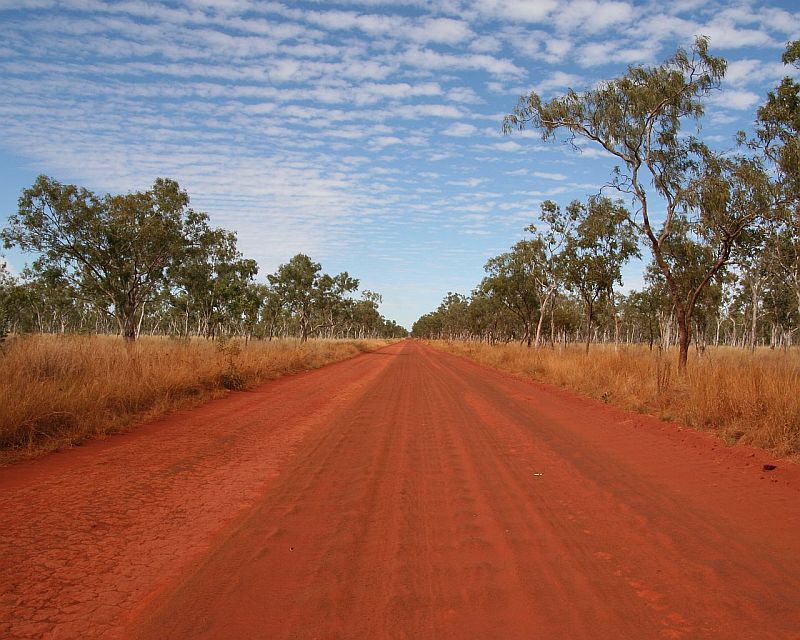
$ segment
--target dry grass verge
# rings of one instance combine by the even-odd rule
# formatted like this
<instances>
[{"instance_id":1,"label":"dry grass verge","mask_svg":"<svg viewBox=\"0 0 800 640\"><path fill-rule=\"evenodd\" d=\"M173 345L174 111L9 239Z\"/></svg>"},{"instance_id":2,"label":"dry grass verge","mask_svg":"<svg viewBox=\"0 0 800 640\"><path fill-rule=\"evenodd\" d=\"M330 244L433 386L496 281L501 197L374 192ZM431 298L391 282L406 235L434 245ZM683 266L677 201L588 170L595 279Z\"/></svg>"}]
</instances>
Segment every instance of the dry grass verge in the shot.
<instances>
[{"instance_id":1,"label":"dry grass verge","mask_svg":"<svg viewBox=\"0 0 800 640\"><path fill-rule=\"evenodd\" d=\"M265 380L289 373L312 369L387 345L388 341L310 341L304 344L294 341L250 342L235 340L220 342L145 337L128 347L120 338L108 336L61 336L36 335L10 338L0 346L0 463L78 443L85 439L123 430L135 422L224 394L230 389L247 389Z\"/></svg>"},{"instance_id":2,"label":"dry grass verge","mask_svg":"<svg viewBox=\"0 0 800 640\"><path fill-rule=\"evenodd\" d=\"M588 356L580 346L563 349L531 349L518 345L490 345L464 342L432 342L434 346L496 368L569 389L629 409L680 422L688 426L717 433L730 445L740 443L754 446L797 459L800 454L800 354L797 350L783 351L758 350L754 353L725 347L707 349L702 357L696 355L690 360L688 376L684 380L676 374L677 353L650 352L646 347L620 347L619 351L600 345L594 346Z\"/></svg>"}]
</instances>

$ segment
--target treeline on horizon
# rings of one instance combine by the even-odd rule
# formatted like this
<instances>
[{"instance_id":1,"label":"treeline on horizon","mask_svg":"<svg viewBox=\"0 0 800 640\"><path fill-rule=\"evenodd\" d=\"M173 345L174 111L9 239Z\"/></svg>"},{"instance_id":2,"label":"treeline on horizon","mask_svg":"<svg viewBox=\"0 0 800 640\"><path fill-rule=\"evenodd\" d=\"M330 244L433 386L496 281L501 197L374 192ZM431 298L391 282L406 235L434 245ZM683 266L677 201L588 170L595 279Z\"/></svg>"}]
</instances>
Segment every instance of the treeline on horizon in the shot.
<instances>
[{"instance_id":1,"label":"treeline on horizon","mask_svg":"<svg viewBox=\"0 0 800 640\"><path fill-rule=\"evenodd\" d=\"M266 282L257 282L258 265L238 251L236 233L210 226L208 214L190 209L188 195L174 180L158 178L149 191L101 197L84 188L65 184L41 175L31 188L23 190L18 211L0 233L6 248L18 247L36 257L17 279L0 262L0 339L10 333L118 333L131 342L141 335L224 337L267 339L295 337L305 342L310 337L363 339L404 337L408 331L379 314L380 294L366 290L358 296L359 280L344 272L332 276L323 272L320 264L300 253L266 277Z\"/></svg>"},{"instance_id":2,"label":"treeline on horizon","mask_svg":"<svg viewBox=\"0 0 800 640\"><path fill-rule=\"evenodd\" d=\"M422 338L476 340L492 343L518 341L530 345L576 342L620 342L679 347L679 370L685 371L690 342L702 350L706 345L792 347L800 322L800 84L787 75L758 110L753 135L739 134L735 151L715 152L681 126L702 116L705 96L719 87L727 62L709 55L707 38L698 37L690 51L681 49L661 66L629 68L626 74L584 93L569 92L545 102L535 93L523 97L504 123L505 132L533 127L547 140L563 135L568 142L592 145L614 156L617 165L608 186L622 197L614 200L602 194L561 207L551 200L542 203L538 224L527 227L528 236L485 264L486 276L469 296L450 292L437 309L416 320L411 333ZM634 257L647 257L643 290L620 293L622 268ZM783 63L800 67L800 41L788 43ZM654 221L654 210L665 216Z\"/></svg>"}]
</instances>

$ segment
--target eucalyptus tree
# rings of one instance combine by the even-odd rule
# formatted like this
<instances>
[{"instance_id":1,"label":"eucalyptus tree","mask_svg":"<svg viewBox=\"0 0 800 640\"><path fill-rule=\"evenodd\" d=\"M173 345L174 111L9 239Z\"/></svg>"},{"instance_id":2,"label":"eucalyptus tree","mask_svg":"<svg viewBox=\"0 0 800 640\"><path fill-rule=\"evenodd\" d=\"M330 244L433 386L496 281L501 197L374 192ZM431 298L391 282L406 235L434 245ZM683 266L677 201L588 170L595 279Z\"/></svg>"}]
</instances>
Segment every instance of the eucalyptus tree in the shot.
<instances>
[{"instance_id":1,"label":"eucalyptus tree","mask_svg":"<svg viewBox=\"0 0 800 640\"><path fill-rule=\"evenodd\" d=\"M347 323L352 316L355 301L349 296L358 290L359 280L352 277L345 271L334 276L322 274L317 283L317 303L313 313L316 318L316 330L326 328L331 336L336 334L337 327Z\"/></svg>"},{"instance_id":2,"label":"eucalyptus tree","mask_svg":"<svg viewBox=\"0 0 800 640\"><path fill-rule=\"evenodd\" d=\"M278 328L285 316L290 312L284 307L280 292L275 289L272 285L266 284L262 292L262 297L259 312L258 323L262 328L262 332L267 335L269 342L280 333Z\"/></svg>"},{"instance_id":3,"label":"eucalyptus tree","mask_svg":"<svg viewBox=\"0 0 800 640\"><path fill-rule=\"evenodd\" d=\"M423 315L415 321L412 327L412 335L419 338L438 339L442 338L442 317L435 311Z\"/></svg>"},{"instance_id":4,"label":"eucalyptus tree","mask_svg":"<svg viewBox=\"0 0 800 640\"><path fill-rule=\"evenodd\" d=\"M184 242L180 252L180 259L175 261L169 272L170 279L168 285L173 291L175 303L184 313L184 335L188 335L190 319L195 318L197 335L214 337L219 327L227 322L241 322L244 315L254 303L251 287L258 268L254 260L244 258L237 247L236 233L209 226L207 214L191 212L184 224Z\"/></svg>"},{"instance_id":5,"label":"eucalyptus tree","mask_svg":"<svg viewBox=\"0 0 800 640\"><path fill-rule=\"evenodd\" d=\"M658 320L663 304L664 299L660 292L654 287L646 287L641 290L634 290L622 298L621 306L623 319L631 342L646 341L651 351L659 335L659 325Z\"/></svg>"},{"instance_id":6,"label":"eucalyptus tree","mask_svg":"<svg viewBox=\"0 0 800 640\"><path fill-rule=\"evenodd\" d=\"M568 207L568 215L575 224L575 230L567 236L563 261L566 287L579 295L584 305L586 324L586 352L590 347L595 309L599 300L604 297L614 306L614 285L622 282L621 274L623 265L638 253L635 231L629 219L630 215L626 208L606 197L590 197L586 204L574 200ZM618 342L619 327L615 309L615 343Z\"/></svg>"},{"instance_id":7,"label":"eucalyptus tree","mask_svg":"<svg viewBox=\"0 0 800 640\"><path fill-rule=\"evenodd\" d=\"M279 267L275 273L267 276L273 293L283 308L287 309L298 324L301 341L305 342L311 335L324 328L335 329L337 325L345 321L348 314L352 312L354 303L349 301L349 296L356 291L359 283L346 272L331 276L322 272L320 264L311 260L307 255L298 254Z\"/></svg>"},{"instance_id":8,"label":"eucalyptus tree","mask_svg":"<svg viewBox=\"0 0 800 640\"><path fill-rule=\"evenodd\" d=\"M15 295L17 287L17 283L11 273L8 269L5 262L0 261L0 340L3 340L11 330L15 314Z\"/></svg>"},{"instance_id":9,"label":"eucalyptus tree","mask_svg":"<svg viewBox=\"0 0 800 640\"><path fill-rule=\"evenodd\" d=\"M468 336L470 332L468 314L468 310L469 302L466 296L449 291L437 309L437 313L441 319L441 329L443 336L451 340L455 340L462 339Z\"/></svg>"},{"instance_id":10,"label":"eucalyptus tree","mask_svg":"<svg viewBox=\"0 0 800 640\"><path fill-rule=\"evenodd\" d=\"M403 338L408 336L408 331L402 326L398 325L396 321L384 319L380 337L389 338Z\"/></svg>"},{"instance_id":11,"label":"eucalyptus tree","mask_svg":"<svg viewBox=\"0 0 800 640\"><path fill-rule=\"evenodd\" d=\"M792 335L800 324L800 316L792 289L779 279L770 279L764 292L763 299L762 316L765 322L762 334L772 348L782 345L785 349L792 345Z\"/></svg>"},{"instance_id":12,"label":"eucalyptus tree","mask_svg":"<svg viewBox=\"0 0 800 640\"><path fill-rule=\"evenodd\" d=\"M302 341L306 342L312 330L312 313L316 300L317 287L320 276L321 265L311 260L307 255L297 254L286 263L279 266L275 274L268 275L268 280L283 305L298 319Z\"/></svg>"},{"instance_id":13,"label":"eucalyptus tree","mask_svg":"<svg viewBox=\"0 0 800 640\"><path fill-rule=\"evenodd\" d=\"M625 74L582 93L573 90L545 102L534 92L521 98L513 112L504 119L504 132L531 127L539 129L545 141L564 131L573 143L580 138L600 146L620 163L614 170L611 186L632 198L637 206L631 217L665 279L675 311L679 332L679 370L685 371L690 340L690 322L697 299L716 273L724 267L740 234L767 213L765 173L756 160L742 157L734 159L719 157L694 137L685 135L682 128L685 123L698 120L704 112L704 98L718 88L726 69L726 60L709 54L707 37L698 37L689 51L679 48L673 57L658 66L631 66ZM698 250L709 249L715 257L703 276L689 285L680 282L676 276L680 255L669 255L669 247L682 244L684 240ZM660 200L658 209L664 209L664 220L657 220L650 199L652 194Z\"/></svg>"},{"instance_id":14,"label":"eucalyptus tree","mask_svg":"<svg viewBox=\"0 0 800 640\"><path fill-rule=\"evenodd\" d=\"M183 223L189 212L189 196L173 180L158 178L149 191L99 197L85 188L63 184L42 174L20 197L18 212L9 217L9 226L1 232L5 247L15 246L38 255L32 268L40 273L49 270L58 272L73 286L77 296L95 305L97 309L114 317L121 333L127 340L135 340L138 328L137 315L141 316L145 304L164 283L167 269L181 250Z\"/></svg>"},{"instance_id":15,"label":"eucalyptus tree","mask_svg":"<svg viewBox=\"0 0 800 640\"><path fill-rule=\"evenodd\" d=\"M559 287L563 284L567 240L576 221L567 212L563 212L557 203L548 199L541 204L539 219L543 224L541 228L535 224L530 225L525 229L534 235L533 240L540 257L531 275L536 284L540 300L535 338L535 346L540 346L542 338L542 329L547 309L552 310Z\"/></svg>"},{"instance_id":16,"label":"eucalyptus tree","mask_svg":"<svg viewBox=\"0 0 800 640\"><path fill-rule=\"evenodd\" d=\"M382 301L381 295L375 292L368 290L364 290L361 295L361 299L354 301L350 318L350 326L347 331L346 336L352 330L354 337L363 338L374 335L378 335L381 330L382 319L378 309L379 305Z\"/></svg>"},{"instance_id":17,"label":"eucalyptus tree","mask_svg":"<svg viewBox=\"0 0 800 640\"><path fill-rule=\"evenodd\" d=\"M776 270L793 290L798 311L800 311L800 83L787 75L775 90L768 93L767 100L758 110L756 124L756 138L750 142L750 146L763 152L777 176L776 209L778 213L775 220L772 248L777 258ZM782 59L785 64L800 68L800 39L788 44Z\"/></svg>"},{"instance_id":18,"label":"eucalyptus tree","mask_svg":"<svg viewBox=\"0 0 800 640\"><path fill-rule=\"evenodd\" d=\"M501 305L496 298L481 289L478 288L472 292L467 309L467 325L473 338L484 339L490 344L494 343L505 330L509 324L513 324L513 320L509 318L509 311Z\"/></svg>"},{"instance_id":19,"label":"eucalyptus tree","mask_svg":"<svg viewBox=\"0 0 800 640\"><path fill-rule=\"evenodd\" d=\"M495 300L517 318L523 329L522 341L530 347L533 340L533 326L541 316L543 294L541 285L543 280L542 267L547 261L540 238L518 241L510 250L488 260L484 268L487 273L480 286L482 292Z\"/></svg>"}]
</instances>

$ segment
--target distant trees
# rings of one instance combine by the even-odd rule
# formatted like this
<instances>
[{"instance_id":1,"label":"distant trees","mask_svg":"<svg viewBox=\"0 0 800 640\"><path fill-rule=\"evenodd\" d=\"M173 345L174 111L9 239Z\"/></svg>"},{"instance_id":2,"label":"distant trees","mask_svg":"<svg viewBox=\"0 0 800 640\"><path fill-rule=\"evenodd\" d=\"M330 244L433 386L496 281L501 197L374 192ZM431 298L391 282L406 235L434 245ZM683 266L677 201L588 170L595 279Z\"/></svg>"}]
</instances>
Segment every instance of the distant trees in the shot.
<instances>
[{"instance_id":1,"label":"distant trees","mask_svg":"<svg viewBox=\"0 0 800 640\"><path fill-rule=\"evenodd\" d=\"M484 268L488 274L481 284L481 291L490 299L501 305L517 318L523 330L522 340L530 347L533 337L533 327L541 308L542 296L538 267L544 263L540 245L533 240L521 240L514 245L510 251L489 259ZM461 303L466 306L465 300ZM448 294L453 296L458 294Z\"/></svg>"},{"instance_id":2,"label":"distant trees","mask_svg":"<svg viewBox=\"0 0 800 640\"><path fill-rule=\"evenodd\" d=\"M214 337L218 327L230 318L244 316L248 310L257 312L258 303L252 299L256 292L253 281L258 269L254 260L244 259L238 250L236 234L220 228L210 228L207 214L190 211L184 225L184 241L179 250L179 254L169 270L169 285L165 293L172 305L181 309L184 321L180 333L187 337L190 333L190 321L195 320L194 334ZM255 302L257 308L253 311L249 309Z\"/></svg>"},{"instance_id":3,"label":"distant trees","mask_svg":"<svg viewBox=\"0 0 800 640\"><path fill-rule=\"evenodd\" d=\"M301 253L268 277L269 285L255 282L258 266L238 251L236 234L210 225L207 214L190 209L188 195L175 181L158 178L149 191L99 197L86 189L41 176L21 195L18 212L10 217L8 226L0 232L6 247L17 246L36 257L18 280L0 269L0 331L70 332L109 332L115 328L126 340L133 341L143 330L155 334L214 337L222 334L250 337L296 336L305 341L311 336L334 337L401 337L406 330L384 319L378 311L379 295L366 291L361 301L354 298L359 282L345 272L332 277L322 272L320 265Z\"/></svg>"},{"instance_id":4,"label":"distant trees","mask_svg":"<svg viewBox=\"0 0 800 640\"><path fill-rule=\"evenodd\" d=\"M540 232L534 224L526 228L533 238L519 241L507 252L489 259L484 267L487 274L470 298L450 292L435 312L423 316L413 327L414 336L445 338L479 338L489 341L517 339L529 346L540 346L544 340L543 328L550 324L550 341L555 339L556 314L568 318L570 327L575 316L574 302L580 301L583 309L576 312L586 318L585 337L588 351L598 306L603 304L615 310L614 285L621 281L621 268L638 250L625 208L607 198L595 197L584 203L573 201L564 213L554 202L547 201L542 205L540 217L543 228ZM569 301L574 306L567 314L555 302L571 292L577 293L577 298Z\"/></svg>"},{"instance_id":5,"label":"distant trees","mask_svg":"<svg viewBox=\"0 0 800 640\"><path fill-rule=\"evenodd\" d=\"M609 303L616 321L616 306L614 294L614 285L622 283L622 266L638 253L634 226L629 220L630 215L624 206L605 197L591 197L586 204L576 201L572 202L568 208L569 217L575 224L575 232L568 235L562 260L565 284L568 290L576 292L583 303L586 315L586 352L590 347L595 308L598 302L605 298ZM615 329L615 343L618 339L618 325Z\"/></svg>"},{"instance_id":6,"label":"distant trees","mask_svg":"<svg viewBox=\"0 0 800 640\"><path fill-rule=\"evenodd\" d=\"M354 303L348 296L358 290L359 280L352 278L345 272L332 276L322 273L320 264L314 262L306 255L298 254L287 263L280 266L276 273L268 276L274 294L279 302L290 314L296 318L300 328L301 341L306 341L309 336L325 329L332 333L352 317Z\"/></svg>"},{"instance_id":7,"label":"distant trees","mask_svg":"<svg viewBox=\"0 0 800 640\"><path fill-rule=\"evenodd\" d=\"M644 288L626 293L602 291L594 304L592 323L588 326L586 303L577 290L570 291L565 281L560 284L553 302L544 315L540 347L592 343L644 344L652 349L679 346L679 334L674 310L660 269L653 264L648 268ZM729 274L707 286L695 309L692 319L692 341L700 355L706 345L729 345L749 350L758 345L786 349L796 344L800 320L792 290L771 276L761 282L759 294L753 296L751 278ZM488 343L527 342L525 327L514 314L478 287L468 297L450 293L437 309L420 317L413 325L412 334L419 338L484 341Z\"/></svg>"},{"instance_id":8,"label":"distant trees","mask_svg":"<svg viewBox=\"0 0 800 640\"><path fill-rule=\"evenodd\" d=\"M480 284L479 291L485 300L482 309L485 317L492 304L503 308L520 323L523 329L522 341L530 347L533 341L538 347L542 338L541 333L548 307L553 301L564 274L565 262L563 253L569 237L569 231L575 220L563 214L557 204L546 200L541 206L540 219L543 229L539 230L534 223L525 229L533 236L516 242L510 251L489 259L485 266L486 276Z\"/></svg>"}]
</instances>

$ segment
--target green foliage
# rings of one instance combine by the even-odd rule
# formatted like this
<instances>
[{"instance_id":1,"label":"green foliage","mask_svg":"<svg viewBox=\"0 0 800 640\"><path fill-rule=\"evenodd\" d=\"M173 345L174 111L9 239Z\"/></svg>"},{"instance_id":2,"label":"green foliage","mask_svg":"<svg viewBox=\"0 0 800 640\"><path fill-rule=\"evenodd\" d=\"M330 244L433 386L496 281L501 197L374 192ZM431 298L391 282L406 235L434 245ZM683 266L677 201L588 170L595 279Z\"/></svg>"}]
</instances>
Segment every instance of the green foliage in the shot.
<instances>
[{"instance_id":1,"label":"green foliage","mask_svg":"<svg viewBox=\"0 0 800 640\"><path fill-rule=\"evenodd\" d=\"M352 306L346 295L357 290L358 281L352 278L345 272L332 276L321 272L321 265L303 254L298 254L287 263L280 266L276 273L268 276L269 281L279 301L299 322L302 341L306 341L309 336L323 328L333 328L342 317L346 317Z\"/></svg>"},{"instance_id":2,"label":"green foliage","mask_svg":"<svg viewBox=\"0 0 800 640\"><path fill-rule=\"evenodd\" d=\"M0 261L0 341L3 341L11 330L13 313L15 282L5 263Z\"/></svg>"},{"instance_id":3,"label":"green foliage","mask_svg":"<svg viewBox=\"0 0 800 640\"><path fill-rule=\"evenodd\" d=\"M776 276L794 293L796 309L800 313L800 83L787 76L773 92L769 92L765 104L758 109L756 125L756 138L750 142L750 147L762 153L777 175L775 190L776 204L772 227L773 239L771 243L775 258L773 265ZM800 39L789 43L783 55L783 63L800 67Z\"/></svg>"},{"instance_id":4,"label":"green foliage","mask_svg":"<svg viewBox=\"0 0 800 640\"><path fill-rule=\"evenodd\" d=\"M6 247L16 246L35 255L35 260L18 284L0 269L0 335L10 330L49 332L85 331L109 332L113 322L124 337L133 340L143 328L153 333L214 338L235 334L262 337L298 335L304 340L313 334L328 337L403 337L406 330L378 313L381 296L368 290L359 301L353 297L360 283L346 272L333 276L322 273L320 265L301 253L267 277L270 284L256 283L257 262L243 257L238 249L236 233L209 226L209 215L189 209L189 197L173 180L157 179L150 191L100 197L85 189L40 176L32 187L23 191L18 210L1 234Z\"/></svg>"},{"instance_id":5,"label":"green foliage","mask_svg":"<svg viewBox=\"0 0 800 640\"><path fill-rule=\"evenodd\" d=\"M721 83L727 62L708 53L708 38L698 37L690 51L680 49L660 66L629 66L627 73L581 94L572 90L545 103L535 92L523 98L503 122L506 133L531 126L539 129L545 141L564 131L572 142L579 137L599 145L618 160L611 186L633 199L638 209L629 218L651 250L654 262L662 272L674 307L681 337L679 368L684 371L688 352L691 320L698 298L719 271L724 269L740 236L769 213L769 182L760 161L744 157L730 158L715 154L696 138L681 131L687 121L697 121L704 113L703 99ZM656 229L650 208L651 189L662 200L666 213L663 223ZM704 256L710 257L702 274L695 273ZM682 276L692 273L689 283Z\"/></svg>"},{"instance_id":6,"label":"green foliage","mask_svg":"<svg viewBox=\"0 0 800 640\"><path fill-rule=\"evenodd\" d=\"M614 286L622 283L621 271L624 264L638 253L635 230L630 220L630 214L621 203L616 203L605 197L591 197L585 205L577 201L572 202L568 209L569 218L575 222L575 232L568 235L563 259L565 283L569 290L577 292L584 304L587 324L587 350L591 341L592 325L596 303L604 296L613 304Z\"/></svg>"},{"instance_id":7,"label":"green foliage","mask_svg":"<svg viewBox=\"0 0 800 640\"><path fill-rule=\"evenodd\" d=\"M158 178L150 191L121 195L99 197L86 189L60 183L45 176L39 176L32 187L22 192L18 212L9 217L9 226L1 232L5 247L18 246L23 250L39 254L32 267L36 274L51 274L69 283L76 295L96 306L98 310L114 315L121 333L130 340L137 335L136 315L164 282L166 271L182 247L182 223L188 212L188 196L174 181Z\"/></svg>"},{"instance_id":8,"label":"green foliage","mask_svg":"<svg viewBox=\"0 0 800 640\"><path fill-rule=\"evenodd\" d=\"M261 292L254 288L253 279L258 270L255 260L243 258L237 247L236 234L219 228L213 230L208 224L208 215L191 211L184 225L184 243L179 256L170 270L170 292L174 305L184 311L183 335L189 335L189 320L195 320L198 334L213 338L219 326L231 320L248 317L252 325L258 312Z\"/></svg>"},{"instance_id":9,"label":"green foliage","mask_svg":"<svg viewBox=\"0 0 800 640\"><path fill-rule=\"evenodd\" d=\"M487 277L482 281L480 289L485 295L495 300L515 316L522 325L524 332L524 340L530 344L532 337L532 328L541 304L541 293L538 284L537 269L544 261L541 246L538 242L531 240L521 240L514 245L510 251L489 259L485 266Z\"/></svg>"}]
</instances>

